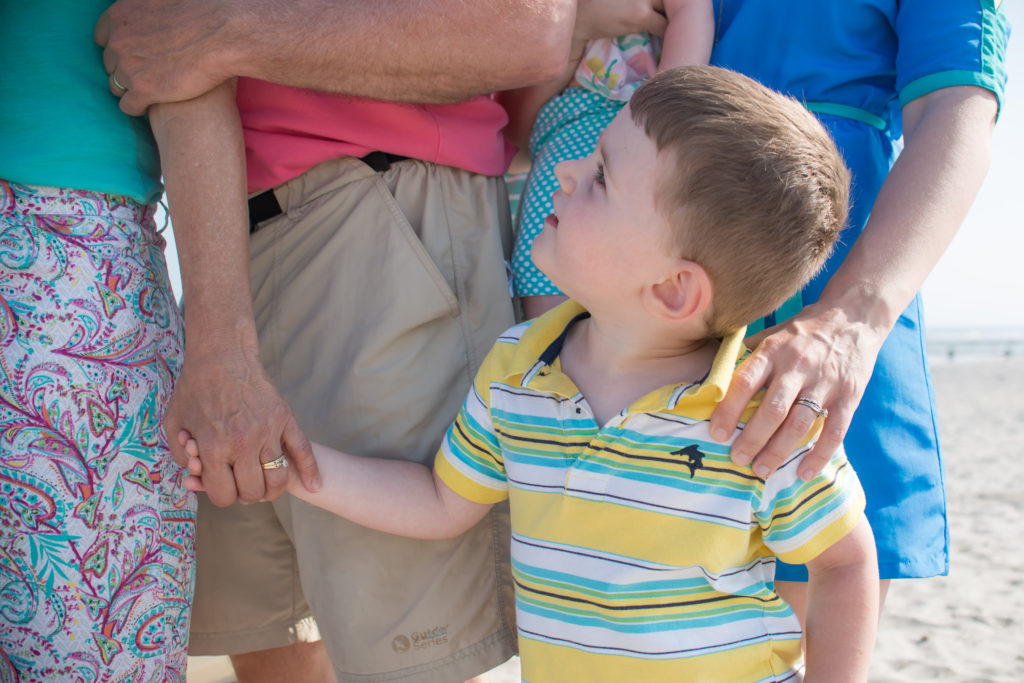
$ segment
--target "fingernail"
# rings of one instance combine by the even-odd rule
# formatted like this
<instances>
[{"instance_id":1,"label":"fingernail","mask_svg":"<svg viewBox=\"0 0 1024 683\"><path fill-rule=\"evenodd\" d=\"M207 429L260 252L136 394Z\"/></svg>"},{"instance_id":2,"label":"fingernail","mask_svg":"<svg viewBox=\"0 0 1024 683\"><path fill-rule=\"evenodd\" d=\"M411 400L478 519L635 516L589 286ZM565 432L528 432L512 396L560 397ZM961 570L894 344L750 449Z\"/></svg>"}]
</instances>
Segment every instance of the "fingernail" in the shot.
<instances>
[{"instance_id":1,"label":"fingernail","mask_svg":"<svg viewBox=\"0 0 1024 683\"><path fill-rule=\"evenodd\" d=\"M798 475L802 481L811 481L814 477L814 473L807 470L803 470L798 472Z\"/></svg>"},{"instance_id":2,"label":"fingernail","mask_svg":"<svg viewBox=\"0 0 1024 683\"><path fill-rule=\"evenodd\" d=\"M758 477L762 479L766 479L769 474L769 470L768 467L762 464L758 464L753 468L754 472Z\"/></svg>"},{"instance_id":3,"label":"fingernail","mask_svg":"<svg viewBox=\"0 0 1024 683\"><path fill-rule=\"evenodd\" d=\"M731 456L732 461L736 464L740 466L745 466L749 464L751 460L751 457L743 453L733 452Z\"/></svg>"},{"instance_id":4,"label":"fingernail","mask_svg":"<svg viewBox=\"0 0 1024 683\"><path fill-rule=\"evenodd\" d=\"M725 442L728 438L728 433L725 429L721 428L714 428L711 434L714 439L720 442Z\"/></svg>"},{"instance_id":5,"label":"fingernail","mask_svg":"<svg viewBox=\"0 0 1024 683\"><path fill-rule=\"evenodd\" d=\"M320 476L314 478L312 484L314 492L319 491L322 487L322 480Z\"/></svg>"}]
</instances>

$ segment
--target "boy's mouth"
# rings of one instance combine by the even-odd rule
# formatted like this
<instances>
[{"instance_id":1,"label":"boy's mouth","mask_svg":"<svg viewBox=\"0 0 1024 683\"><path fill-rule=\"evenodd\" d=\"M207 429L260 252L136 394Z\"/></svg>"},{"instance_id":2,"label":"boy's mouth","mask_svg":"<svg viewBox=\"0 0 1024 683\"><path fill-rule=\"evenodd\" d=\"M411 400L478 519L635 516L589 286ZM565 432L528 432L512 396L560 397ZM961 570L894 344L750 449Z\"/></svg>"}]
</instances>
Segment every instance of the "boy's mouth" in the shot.
<instances>
[{"instance_id":1,"label":"boy's mouth","mask_svg":"<svg viewBox=\"0 0 1024 683\"><path fill-rule=\"evenodd\" d=\"M558 223L559 222L557 216L554 214L549 214L545 220L545 226L553 229L557 229Z\"/></svg>"}]
</instances>

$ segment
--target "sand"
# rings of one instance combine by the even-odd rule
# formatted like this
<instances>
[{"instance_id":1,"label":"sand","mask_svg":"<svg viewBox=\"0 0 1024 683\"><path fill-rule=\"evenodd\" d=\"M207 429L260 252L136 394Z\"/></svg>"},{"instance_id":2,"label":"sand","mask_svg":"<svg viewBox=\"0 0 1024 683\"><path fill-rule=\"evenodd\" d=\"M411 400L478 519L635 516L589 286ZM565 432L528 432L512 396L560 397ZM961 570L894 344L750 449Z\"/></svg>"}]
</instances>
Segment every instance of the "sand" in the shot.
<instances>
[{"instance_id":1,"label":"sand","mask_svg":"<svg viewBox=\"0 0 1024 683\"><path fill-rule=\"evenodd\" d=\"M1024 681L1024 546L1019 525L1024 522L1018 503L1024 499L1017 487L1024 478L1024 359L933 365L945 460L952 553L950 576L935 579L895 582L885 606L870 680L881 682L914 682L938 680L963 682Z\"/></svg>"},{"instance_id":2,"label":"sand","mask_svg":"<svg viewBox=\"0 0 1024 683\"><path fill-rule=\"evenodd\" d=\"M1016 486L1024 480L1024 358L975 362L944 363L933 366L946 464L952 548L952 570L947 578L894 582L885 605L870 680L879 683L918 683L922 681L1024 682L1024 540L1016 525L1024 522L1015 501L1024 499ZM227 683L234 680L227 658L190 658L188 683ZM518 662L514 660L491 672L490 683L515 683L518 679Z\"/></svg>"}]
</instances>

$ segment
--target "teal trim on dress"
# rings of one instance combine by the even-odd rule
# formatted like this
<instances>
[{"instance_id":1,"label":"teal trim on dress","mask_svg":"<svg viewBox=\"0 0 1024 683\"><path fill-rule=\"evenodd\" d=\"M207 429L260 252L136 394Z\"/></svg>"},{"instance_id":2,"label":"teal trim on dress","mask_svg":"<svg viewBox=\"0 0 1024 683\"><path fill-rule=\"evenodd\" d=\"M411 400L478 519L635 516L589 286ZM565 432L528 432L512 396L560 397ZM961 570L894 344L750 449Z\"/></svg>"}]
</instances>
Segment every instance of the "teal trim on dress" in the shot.
<instances>
[{"instance_id":1,"label":"teal trim on dress","mask_svg":"<svg viewBox=\"0 0 1024 683\"><path fill-rule=\"evenodd\" d=\"M793 317L804 308L804 303L802 290L796 292L773 312L773 313L766 317L758 319L748 324L745 336L749 336L757 333L768 327L779 324Z\"/></svg>"},{"instance_id":2,"label":"teal trim on dress","mask_svg":"<svg viewBox=\"0 0 1024 683\"><path fill-rule=\"evenodd\" d=\"M979 56L980 70L951 70L927 75L908 84L900 93L899 101L902 106L915 99L945 87L966 86L977 86L991 91L997 96L998 114L1002 109L1005 85L1007 77L1006 68L1006 45L1010 30L1008 17L997 0L981 0L981 33L979 45Z\"/></svg>"},{"instance_id":3,"label":"teal trim on dress","mask_svg":"<svg viewBox=\"0 0 1024 683\"><path fill-rule=\"evenodd\" d=\"M983 73L992 75L999 87L993 90L997 97L997 120L1002 108L1003 92L1007 80L1006 61L1006 50L1010 32L1009 18L1001 7L1003 0L982 0L982 27L981 50L982 67Z\"/></svg>"},{"instance_id":4,"label":"teal trim on dress","mask_svg":"<svg viewBox=\"0 0 1024 683\"><path fill-rule=\"evenodd\" d=\"M793 317L804 308L804 302L801 289L784 302L775 312L775 323L778 324Z\"/></svg>"},{"instance_id":5,"label":"teal trim on dress","mask_svg":"<svg viewBox=\"0 0 1024 683\"><path fill-rule=\"evenodd\" d=\"M920 78L908 84L900 93L899 100L901 106L905 106L910 101L944 88L960 86L978 86L991 91L996 95L1000 111L1002 106L1002 88L995 74L985 73L967 70L952 70L928 75Z\"/></svg>"},{"instance_id":6,"label":"teal trim on dress","mask_svg":"<svg viewBox=\"0 0 1024 683\"><path fill-rule=\"evenodd\" d=\"M748 324L745 333L746 337L757 333L761 331L765 328L765 318L761 318Z\"/></svg>"},{"instance_id":7,"label":"teal trim on dress","mask_svg":"<svg viewBox=\"0 0 1024 683\"><path fill-rule=\"evenodd\" d=\"M870 112L853 106L829 102L803 102L805 108L814 113L841 117L858 121L871 126L879 130L885 130L887 126L886 120Z\"/></svg>"}]
</instances>

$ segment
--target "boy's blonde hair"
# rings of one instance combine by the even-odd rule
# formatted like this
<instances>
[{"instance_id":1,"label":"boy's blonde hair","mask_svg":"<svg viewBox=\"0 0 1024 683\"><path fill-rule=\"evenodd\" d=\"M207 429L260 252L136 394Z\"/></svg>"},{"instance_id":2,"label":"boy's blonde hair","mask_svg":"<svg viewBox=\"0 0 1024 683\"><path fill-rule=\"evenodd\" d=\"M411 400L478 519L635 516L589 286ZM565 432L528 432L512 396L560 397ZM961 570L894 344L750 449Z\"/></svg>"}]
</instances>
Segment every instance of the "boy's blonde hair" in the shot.
<instances>
[{"instance_id":1,"label":"boy's blonde hair","mask_svg":"<svg viewBox=\"0 0 1024 683\"><path fill-rule=\"evenodd\" d=\"M707 319L711 336L721 336L773 311L821 269L847 219L850 175L831 137L811 113L797 102L731 70L707 66L691 66L662 71L639 88L630 101L632 117L657 147L659 155L672 154L672 170L659 179L655 194L673 229L670 247L674 255L698 262L710 275L714 294Z\"/></svg>"}]
</instances>

